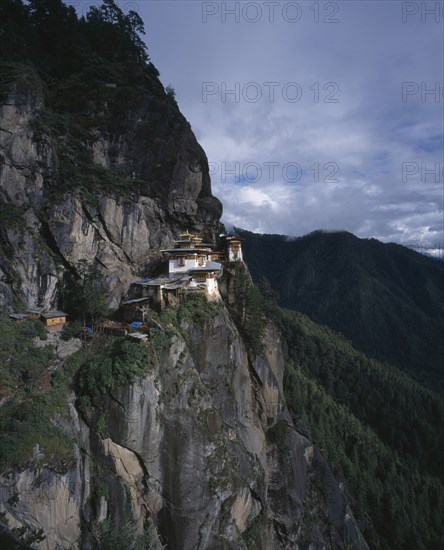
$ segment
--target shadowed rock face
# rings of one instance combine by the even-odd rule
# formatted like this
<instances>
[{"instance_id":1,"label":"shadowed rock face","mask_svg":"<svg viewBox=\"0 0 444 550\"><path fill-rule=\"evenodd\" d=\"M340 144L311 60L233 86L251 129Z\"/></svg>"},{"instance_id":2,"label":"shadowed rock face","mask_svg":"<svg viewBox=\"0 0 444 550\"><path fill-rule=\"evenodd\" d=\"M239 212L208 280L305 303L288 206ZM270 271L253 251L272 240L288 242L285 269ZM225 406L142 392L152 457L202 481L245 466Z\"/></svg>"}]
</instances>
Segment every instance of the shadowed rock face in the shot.
<instances>
[{"instance_id":1,"label":"shadowed rock face","mask_svg":"<svg viewBox=\"0 0 444 550\"><path fill-rule=\"evenodd\" d=\"M0 304L11 305L14 295L32 306L38 305L57 306L59 284L67 273L74 273L78 260L99 261L113 293L113 306L117 305L132 279L144 273L160 259L160 249L169 246L178 232L186 228L203 233L206 239L215 241L222 209L221 204L211 193L207 158L185 119L172 101L168 100L158 79L148 73L137 76L136 99L121 107L120 86L109 88L101 84L101 105L84 106L76 112L65 113L60 106L64 97L48 107L40 83L34 81L25 87L12 84L8 99L0 108L0 199L4 218L0 235L2 257L0 261ZM90 182L86 193L85 181ZM121 186L116 190L115 181Z\"/></svg>"},{"instance_id":2,"label":"shadowed rock face","mask_svg":"<svg viewBox=\"0 0 444 550\"><path fill-rule=\"evenodd\" d=\"M272 325L268 326L264 339L264 354L252 361L227 309L222 304L217 313L199 325L183 320L179 330L167 331L159 359L146 376L129 385L116 387L112 394L95 403L107 416L99 421L107 427L108 437L101 439L97 434L98 413L92 412L85 425L72 410L71 430L83 452L77 452L76 466L64 475L44 470L38 479L31 469L1 478L2 501L6 503L16 488L26 487L17 505L6 505L12 524L44 528L51 535L38 548L53 548L57 543L66 548L80 536L78 521L91 525L93 521L110 517L112 525L120 526L129 513L141 530L148 519L155 523L162 540L169 549L194 550L234 549L349 548L364 550L368 548L357 527L346 501L326 464L310 442L295 429L282 395L283 356L279 334ZM37 506L38 490L60 491L61 501L56 511L43 497ZM81 548L90 548L91 540L87 529L83 529ZM98 487L108 487L99 497Z\"/></svg>"}]
</instances>

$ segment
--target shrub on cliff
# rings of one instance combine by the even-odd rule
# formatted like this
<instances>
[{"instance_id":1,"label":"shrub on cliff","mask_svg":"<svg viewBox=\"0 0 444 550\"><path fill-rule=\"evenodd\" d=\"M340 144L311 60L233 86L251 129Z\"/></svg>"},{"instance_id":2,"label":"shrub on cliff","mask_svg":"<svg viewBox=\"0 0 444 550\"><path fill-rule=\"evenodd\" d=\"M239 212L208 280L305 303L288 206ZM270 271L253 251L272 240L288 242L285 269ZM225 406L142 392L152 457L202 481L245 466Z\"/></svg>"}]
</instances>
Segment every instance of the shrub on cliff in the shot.
<instances>
[{"instance_id":1,"label":"shrub on cliff","mask_svg":"<svg viewBox=\"0 0 444 550\"><path fill-rule=\"evenodd\" d=\"M109 312L108 305L109 289L106 281L97 264L93 263L89 263L85 260L80 260L78 267L78 278L71 283L65 291L66 308L71 315L76 318L82 320L83 324L91 323L107 316Z\"/></svg>"},{"instance_id":2,"label":"shrub on cliff","mask_svg":"<svg viewBox=\"0 0 444 550\"><path fill-rule=\"evenodd\" d=\"M147 370L150 364L150 356L146 347L137 342L133 342L124 337L115 340L105 347L99 350L92 359L85 363L79 374L79 395L83 398L82 403L88 405L92 399L102 394L107 394L116 386L131 383L136 376L142 376Z\"/></svg>"},{"instance_id":3,"label":"shrub on cliff","mask_svg":"<svg viewBox=\"0 0 444 550\"><path fill-rule=\"evenodd\" d=\"M0 381L0 398L21 391L29 393L36 382L40 380L54 356L53 348L49 346L36 348L33 344L33 338L46 339L46 333L42 323L37 320L27 319L19 323L14 322L8 319L0 319L0 332L1 336L0 355L0 363L2 375Z\"/></svg>"},{"instance_id":4,"label":"shrub on cliff","mask_svg":"<svg viewBox=\"0 0 444 550\"><path fill-rule=\"evenodd\" d=\"M184 321L188 321L200 326L202 326L207 322L215 318L215 316L221 311L221 306L220 302L209 302L204 296L200 295L195 296L191 295L186 297L182 302L178 311L178 318L180 322Z\"/></svg>"}]
</instances>

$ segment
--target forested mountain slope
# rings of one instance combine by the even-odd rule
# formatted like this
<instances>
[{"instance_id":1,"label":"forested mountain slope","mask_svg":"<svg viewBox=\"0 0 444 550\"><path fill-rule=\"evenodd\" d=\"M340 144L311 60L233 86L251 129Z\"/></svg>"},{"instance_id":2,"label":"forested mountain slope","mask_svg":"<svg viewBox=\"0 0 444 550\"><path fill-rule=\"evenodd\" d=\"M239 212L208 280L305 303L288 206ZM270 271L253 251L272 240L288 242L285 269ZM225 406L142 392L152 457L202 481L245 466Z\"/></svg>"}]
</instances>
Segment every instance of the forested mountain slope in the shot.
<instances>
[{"instance_id":1,"label":"forested mountain slope","mask_svg":"<svg viewBox=\"0 0 444 550\"><path fill-rule=\"evenodd\" d=\"M358 348L371 357L394 364L434 390L442 391L444 387L443 357L444 349L444 264L396 244L385 244L373 239L360 239L347 232L329 233L318 231L300 238L289 238L279 235L257 235L250 232L239 231L245 239L244 254L254 280L258 282L264 276L279 295L279 303L283 306L306 314L317 323L326 325L343 334Z\"/></svg>"},{"instance_id":2,"label":"forested mountain slope","mask_svg":"<svg viewBox=\"0 0 444 550\"><path fill-rule=\"evenodd\" d=\"M444 402L438 395L424 388L398 369L369 358L357 350L342 336L325 327L316 324L303 314L280 308L274 301L275 291L263 284L263 294L240 279L238 283L238 302L245 304L247 314L236 318L247 341L259 352L261 348L260 336L269 319L279 328L283 337L286 362L284 390L288 405L298 429L317 444L327 458L336 475L344 481L344 489L351 499L353 510L371 548L410 550L440 548L444 542L444 531L441 519L444 512L444 472L441 457L444 439Z\"/></svg>"}]
</instances>

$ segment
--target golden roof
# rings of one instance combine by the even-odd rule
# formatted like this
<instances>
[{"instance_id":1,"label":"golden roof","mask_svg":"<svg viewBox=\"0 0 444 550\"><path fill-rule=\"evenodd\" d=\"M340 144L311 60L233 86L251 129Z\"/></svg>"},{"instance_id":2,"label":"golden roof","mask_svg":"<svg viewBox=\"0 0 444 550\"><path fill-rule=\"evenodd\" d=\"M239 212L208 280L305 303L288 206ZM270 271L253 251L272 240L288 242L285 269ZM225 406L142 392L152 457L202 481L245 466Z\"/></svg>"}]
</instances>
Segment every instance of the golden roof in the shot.
<instances>
[{"instance_id":1,"label":"golden roof","mask_svg":"<svg viewBox=\"0 0 444 550\"><path fill-rule=\"evenodd\" d=\"M180 234L180 238L192 241L198 243L202 242L203 239L202 238L197 236L198 235L194 235L187 230L187 231L184 232Z\"/></svg>"}]
</instances>

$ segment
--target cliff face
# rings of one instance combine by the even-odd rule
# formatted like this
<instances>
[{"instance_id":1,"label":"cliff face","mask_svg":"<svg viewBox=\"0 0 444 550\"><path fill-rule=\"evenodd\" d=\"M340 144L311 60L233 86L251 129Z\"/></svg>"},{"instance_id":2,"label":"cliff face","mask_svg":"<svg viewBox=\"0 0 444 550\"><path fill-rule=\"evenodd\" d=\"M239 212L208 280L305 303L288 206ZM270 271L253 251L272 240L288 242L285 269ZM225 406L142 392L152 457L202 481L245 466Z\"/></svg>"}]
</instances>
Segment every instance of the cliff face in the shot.
<instances>
[{"instance_id":1,"label":"cliff face","mask_svg":"<svg viewBox=\"0 0 444 550\"><path fill-rule=\"evenodd\" d=\"M134 74L127 75L133 86L124 85L124 71L120 66L116 75L106 75L94 81L92 98L85 97L85 92L73 82L65 89L62 84L50 95L36 74L20 75L20 82L10 82L4 103L0 106L0 209L2 214L0 276L0 304L11 305L15 297L30 306L57 306L59 288L67 274L74 274L79 260L98 261L112 290L112 305L116 306L127 289L129 282L157 263L160 249L168 245L181 229L188 228L205 233L207 239L214 240L221 213L221 203L212 196L206 156L174 101L166 95L158 79L146 69L133 67ZM71 104L78 92L80 104ZM107 82L113 76L117 82Z\"/></svg>"},{"instance_id":2,"label":"cliff face","mask_svg":"<svg viewBox=\"0 0 444 550\"><path fill-rule=\"evenodd\" d=\"M230 270L221 286L226 304L210 304L196 317L176 317L176 325L165 323L147 345L156 359L132 383L114 383L112 389L96 396L90 409L81 409L78 381L72 379L66 419L57 416L51 421L71 436L74 450L72 460L57 468L45 461L45 450L36 446L27 467L14 468L0 476L1 525L7 520L9 528L43 529L45 539L38 548L97 547L97 529L106 523L122 531L129 519L140 532L152 525L151 547L189 550L251 548L267 550L284 549L367 548L338 484L313 444L296 430L285 403L282 385L284 362L279 332L269 323L263 336L263 354L252 355L235 323L241 315L236 300L236 269ZM0 112L0 207L3 221L0 231L0 306L60 306L60 291L69 277L75 277L79 260L96 261L105 273L115 307L133 279L156 268L162 259L161 249L167 247L180 230L190 229L215 242L222 206L211 194L207 159L172 97L166 94L151 67L108 65L105 74L76 76L53 87L28 70L10 82ZM63 361L50 372L64 371Z\"/></svg>"},{"instance_id":3,"label":"cliff face","mask_svg":"<svg viewBox=\"0 0 444 550\"><path fill-rule=\"evenodd\" d=\"M159 359L145 376L130 384L117 386L109 395L100 397L85 422L80 420L71 401L71 419L67 428L76 438L75 463L67 473L56 473L45 467L38 471L30 469L1 477L1 492L10 526L28 525L33 528L43 528L47 538L38 548L66 547L80 540L82 549L91 546L91 525L110 516L112 525L121 526L129 514L141 531L148 521L153 522L167 548L184 550L229 548L282 549L367 548L337 483L312 443L296 431L286 407L282 391L283 356L279 333L269 325L264 336L265 353L252 361L227 309L221 304L212 306L211 312L203 322L184 318L176 329L166 327L159 350ZM14 493L19 495L18 502L10 503ZM106 436L98 436L98 424Z\"/></svg>"}]
</instances>

